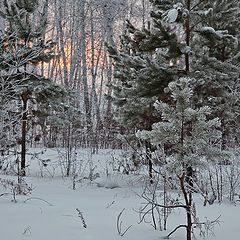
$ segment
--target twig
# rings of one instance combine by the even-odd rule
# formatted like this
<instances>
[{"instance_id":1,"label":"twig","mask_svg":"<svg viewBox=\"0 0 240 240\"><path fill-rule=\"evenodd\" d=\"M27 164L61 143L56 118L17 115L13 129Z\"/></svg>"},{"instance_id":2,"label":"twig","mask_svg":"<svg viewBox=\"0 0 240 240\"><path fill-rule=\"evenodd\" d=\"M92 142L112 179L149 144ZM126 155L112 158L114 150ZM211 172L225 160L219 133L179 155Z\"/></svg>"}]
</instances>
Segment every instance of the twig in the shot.
<instances>
[{"instance_id":1,"label":"twig","mask_svg":"<svg viewBox=\"0 0 240 240\"><path fill-rule=\"evenodd\" d=\"M168 209L175 208L182 208L186 209L187 207L187 206L182 204L174 205L169 205L165 206L167 205L163 205L153 202L150 198L146 197L143 193L142 198L143 198L153 205L164 208L170 208Z\"/></svg>"},{"instance_id":2,"label":"twig","mask_svg":"<svg viewBox=\"0 0 240 240\"><path fill-rule=\"evenodd\" d=\"M81 219L83 227L86 228L87 228L87 226L85 220L81 211L77 208L76 207L76 211L78 212L78 217Z\"/></svg>"},{"instance_id":3,"label":"twig","mask_svg":"<svg viewBox=\"0 0 240 240\"><path fill-rule=\"evenodd\" d=\"M54 205L49 202L43 199L36 197L32 197L27 199L23 202L25 203L30 200L38 200L42 201L46 203L50 206L52 206Z\"/></svg>"},{"instance_id":4,"label":"twig","mask_svg":"<svg viewBox=\"0 0 240 240\"><path fill-rule=\"evenodd\" d=\"M12 193L2 193L1 195L0 193L0 197L7 195L15 195Z\"/></svg>"},{"instance_id":5,"label":"twig","mask_svg":"<svg viewBox=\"0 0 240 240\"><path fill-rule=\"evenodd\" d=\"M122 232L122 221L120 221L120 218L123 213L125 209L124 207L123 209L119 214L117 218L117 229L118 233L122 238L126 233L132 226L133 225L128 226L125 231Z\"/></svg>"},{"instance_id":6,"label":"twig","mask_svg":"<svg viewBox=\"0 0 240 240\"><path fill-rule=\"evenodd\" d=\"M26 235L27 233L31 234L31 226L27 226L29 227L25 228L22 234L22 235Z\"/></svg>"},{"instance_id":7,"label":"twig","mask_svg":"<svg viewBox=\"0 0 240 240\"><path fill-rule=\"evenodd\" d=\"M107 205L106 208L110 208L115 202L116 201L113 201Z\"/></svg>"},{"instance_id":8,"label":"twig","mask_svg":"<svg viewBox=\"0 0 240 240\"><path fill-rule=\"evenodd\" d=\"M13 202L17 203L16 196L15 192L13 190L13 193L4 193L0 194L0 197L8 195L12 195L13 197L12 203Z\"/></svg>"},{"instance_id":9,"label":"twig","mask_svg":"<svg viewBox=\"0 0 240 240\"><path fill-rule=\"evenodd\" d=\"M207 222L209 224L218 223L221 216L220 214L215 220ZM198 225L203 225L207 223L205 222L202 222L198 223L192 223Z\"/></svg>"},{"instance_id":10,"label":"twig","mask_svg":"<svg viewBox=\"0 0 240 240\"><path fill-rule=\"evenodd\" d=\"M185 225L180 225L178 226L168 234L165 238L165 239L169 239L169 238L174 232L180 228L184 227L187 228L187 226Z\"/></svg>"}]
</instances>

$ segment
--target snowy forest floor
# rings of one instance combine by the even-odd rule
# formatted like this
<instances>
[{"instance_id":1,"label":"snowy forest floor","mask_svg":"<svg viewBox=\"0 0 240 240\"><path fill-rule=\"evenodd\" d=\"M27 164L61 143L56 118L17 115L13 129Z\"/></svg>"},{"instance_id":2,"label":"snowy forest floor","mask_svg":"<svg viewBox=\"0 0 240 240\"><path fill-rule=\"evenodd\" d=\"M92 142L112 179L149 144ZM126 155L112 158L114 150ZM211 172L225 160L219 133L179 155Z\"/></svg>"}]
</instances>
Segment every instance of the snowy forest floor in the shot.
<instances>
[{"instance_id":1,"label":"snowy forest floor","mask_svg":"<svg viewBox=\"0 0 240 240\"><path fill-rule=\"evenodd\" d=\"M60 168L59 159L59 151L49 149L41 155L41 159L49 159L47 167L43 168L39 162L39 158L29 156L28 162L29 166L28 175L25 180L33 189L31 195L16 195L17 203L12 202L12 195L5 195L0 197L0 211L1 215L0 220L0 238L3 240L44 240L113 240L117 239L132 240L157 240L162 239L174 228L178 225L185 223L185 213L181 210L176 210L172 212L168 219L167 231L157 231L148 223L144 223L138 224L139 220L139 216L138 209L144 201L136 193L141 194L142 189L141 184L141 176L137 175L131 176L114 173L109 166L113 167L113 161L117 161L120 152L106 151L102 151L98 154L90 155L88 151L84 151L78 154L83 163L78 167L81 180L76 183L76 190L72 190L72 178L65 178L61 177L62 169ZM240 233L240 202L235 205L224 203L203 207L201 199L195 196L195 200L198 214L203 221L207 219L213 220L220 216L220 224L215 227L214 232L215 236L211 235L206 239L227 240L238 240ZM119 214L124 208L125 210L121 216L120 223L122 220L122 232L131 225L133 225L122 238L118 233L116 226L117 218ZM99 173L100 177L95 180L91 183L84 176L91 167L95 173ZM169 239L182 240L186 239L184 230L179 230ZM17 176L1 175L0 179L11 179L17 181ZM81 211L86 227L83 227L82 219L79 217L76 208ZM9 189L1 188L0 194L9 192ZM35 149L30 152L39 152L39 149ZM196 238L201 239L197 233L196 231Z\"/></svg>"}]
</instances>

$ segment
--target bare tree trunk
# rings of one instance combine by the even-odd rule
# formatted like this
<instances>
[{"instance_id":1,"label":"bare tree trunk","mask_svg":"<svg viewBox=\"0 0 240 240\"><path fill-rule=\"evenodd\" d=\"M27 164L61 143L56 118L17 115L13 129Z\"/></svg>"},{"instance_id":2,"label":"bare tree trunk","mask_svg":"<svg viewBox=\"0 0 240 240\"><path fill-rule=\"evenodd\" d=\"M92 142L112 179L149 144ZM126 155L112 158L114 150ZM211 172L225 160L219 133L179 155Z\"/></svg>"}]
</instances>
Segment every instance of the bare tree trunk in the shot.
<instances>
[{"instance_id":1,"label":"bare tree trunk","mask_svg":"<svg viewBox=\"0 0 240 240\"><path fill-rule=\"evenodd\" d=\"M43 20L43 22L48 14L48 1L50 0L45 0L44 7L43 6L43 11L42 11L43 13L42 18L41 16L40 21ZM44 61L42 61L41 64L41 75L43 76L45 75L44 70ZM45 30L43 34L42 38L43 36L43 41L45 41L46 37L46 32Z\"/></svg>"},{"instance_id":2,"label":"bare tree trunk","mask_svg":"<svg viewBox=\"0 0 240 240\"><path fill-rule=\"evenodd\" d=\"M63 75L64 83L65 87L68 88L69 86L68 77L67 60L67 59L64 47L65 48L66 39L64 39L63 32L63 28L62 24L63 14L62 10L64 6L63 5L63 1L60 1L59 3L58 12L58 16L57 20L58 22L58 26L57 24L59 35L60 45L60 49L63 62L64 70L64 77Z\"/></svg>"},{"instance_id":3,"label":"bare tree trunk","mask_svg":"<svg viewBox=\"0 0 240 240\"><path fill-rule=\"evenodd\" d=\"M88 84L87 75L87 70L86 51L86 24L85 13L86 9L85 8L86 2L87 1L83 0L80 3L80 23L81 29L80 27L81 35L81 49L82 69L82 77L83 85L84 103L85 111L86 117L85 115L86 120L88 133L92 134L91 133L92 124L91 117L91 112L89 94Z\"/></svg>"},{"instance_id":4,"label":"bare tree trunk","mask_svg":"<svg viewBox=\"0 0 240 240\"><path fill-rule=\"evenodd\" d=\"M100 103L99 103L97 94L96 89L96 83L100 60L102 61L104 59L101 59L103 50L103 39L101 39L99 48L96 54L95 47L94 30L94 20L93 18L94 14L93 10L93 6L91 6L90 13L91 34L91 67L92 85L91 89L90 102L92 110L95 114L95 116L92 116L92 119L96 118L96 123L93 135L93 153L97 152L98 150L99 132L102 125L102 123L100 113Z\"/></svg>"},{"instance_id":5,"label":"bare tree trunk","mask_svg":"<svg viewBox=\"0 0 240 240\"><path fill-rule=\"evenodd\" d=\"M73 148L72 143L72 132L71 123L69 123L67 131L67 154L66 158L67 162L66 165L67 163L66 170L66 176L68 177L70 176L70 172L72 163L72 146Z\"/></svg>"},{"instance_id":6,"label":"bare tree trunk","mask_svg":"<svg viewBox=\"0 0 240 240\"><path fill-rule=\"evenodd\" d=\"M113 36L114 36L114 30L113 32L114 26L114 21L115 23L114 15L115 7L117 6L113 6L113 4L109 2L108 3L106 2L103 7L103 16L104 20L103 21L106 34L106 36L107 42L110 46L115 47L115 44ZM107 78L107 84L110 85L112 81L113 69L112 64L112 60L106 53L106 58ZM107 121L111 120L109 118L111 111L111 103L110 98L108 101L107 99L107 104L106 117ZM111 88L108 88L108 93L107 93L110 97L111 93Z\"/></svg>"}]
</instances>

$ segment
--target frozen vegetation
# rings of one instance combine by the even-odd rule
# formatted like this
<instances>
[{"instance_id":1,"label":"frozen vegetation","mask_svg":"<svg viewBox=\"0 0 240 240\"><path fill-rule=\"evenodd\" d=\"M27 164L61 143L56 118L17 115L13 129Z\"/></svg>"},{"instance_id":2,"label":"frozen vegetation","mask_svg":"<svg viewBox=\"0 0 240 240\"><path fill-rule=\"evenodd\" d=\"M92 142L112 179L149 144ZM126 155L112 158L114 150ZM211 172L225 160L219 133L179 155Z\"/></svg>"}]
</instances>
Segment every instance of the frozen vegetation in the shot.
<instances>
[{"instance_id":1,"label":"frozen vegetation","mask_svg":"<svg viewBox=\"0 0 240 240\"><path fill-rule=\"evenodd\" d=\"M89 150L79 150L78 155L82 162L82 168L85 168L85 173L79 168L79 174L76 180L76 189L73 191L73 178L62 177L62 171L57 149L46 149L43 154L38 155L43 160L50 160L47 165L43 166L41 161L37 158L28 158L27 163L30 164L28 175L24 179L31 189L31 194L23 195L16 195L16 202L13 202L13 195L1 195L0 200L0 208L1 216L0 220L1 228L1 238L5 240L11 240L15 239L22 240L26 239L37 240L45 239L72 240L121 239L142 240L151 239L155 240L162 239L176 226L185 222L185 216L183 211L178 209L172 211L168 219L166 231L153 230L151 223L151 216L146 216L146 222L139 223L139 209L144 206L146 201L140 197L144 186L144 179L143 174L135 174L125 175L113 170L113 166L118 167L119 161L122 157L122 151L117 151L105 150L95 155L91 155ZM238 239L239 231L239 226L240 202L230 203L224 200L221 204L217 203L203 207L203 199L198 193L194 197L196 205L198 216L202 221L210 221L214 220L220 216L218 224L213 228L209 225L208 234L205 239L215 240ZM122 238L117 231L117 219L120 213L124 209L125 209L120 217L119 224L122 222L121 227L121 234L130 226L131 226ZM179 230L170 239L180 240L185 238L185 230ZM1 182L8 180L17 182L17 176L1 175ZM94 172L100 176L90 182L89 178L89 172L92 166L94 166ZM5 188L1 186L1 193L12 193L11 186L5 184ZM41 152L44 149L30 149L32 154ZM175 189L170 193L175 196L178 196L179 189ZM199 235L199 231L196 227L195 232L196 239L201 239ZM158 190L159 197L162 191L161 186ZM79 217L77 209L81 212L82 217Z\"/></svg>"}]
</instances>

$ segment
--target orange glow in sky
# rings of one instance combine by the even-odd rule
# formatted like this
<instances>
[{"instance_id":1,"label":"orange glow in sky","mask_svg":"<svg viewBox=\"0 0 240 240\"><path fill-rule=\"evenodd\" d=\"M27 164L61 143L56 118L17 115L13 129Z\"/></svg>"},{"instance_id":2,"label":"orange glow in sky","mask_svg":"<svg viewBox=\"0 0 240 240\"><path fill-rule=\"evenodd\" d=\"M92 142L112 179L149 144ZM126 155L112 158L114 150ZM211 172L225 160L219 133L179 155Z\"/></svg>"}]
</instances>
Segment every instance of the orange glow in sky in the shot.
<instances>
[{"instance_id":1,"label":"orange glow in sky","mask_svg":"<svg viewBox=\"0 0 240 240\"><path fill-rule=\"evenodd\" d=\"M102 66L104 62L104 57L105 53L104 50L104 46L100 46L102 45L98 42L96 40L94 43L94 66L96 66L96 64L99 64L99 66ZM86 56L87 66L90 67L92 66L92 49L91 42L88 42L86 49ZM98 55L100 55L99 58L99 62L98 59Z\"/></svg>"},{"instance_id":2,"label":"orange glow in sky","mask_svg":"<svg viewBox=\"0 0 240 240\"><path fill-rule=\"evenodd\" d=\"M71 55L75 54L71 50L71 45L69 44L65 44L64 47L64 52L66 60L66 65L67 69L69 69L71 65ZM57 60L57 66L62 70L64 70L64 64L63 55L61 51L61 50L56 48L55 53L58 57L59 56Z\"/></svg>"},{"instance_id":3,"label":"orange glow in sky","mask_svg":"<svg viewBox=\"0 0 240 240\"><path fill-rule=\"evenodd\" d=\"M96 41L94 43L94 66L96 66L96 64L99 64L99 66L102 66L104 61L104 54L105 54L103 45L102 47L99 45L101 44ZM70 43L64 46L64 51L66 59L66 65L68 69L70 68L71 64L71 56L75 55L74 54L74 51L71 51L71 47ZM92 65L92 48L90 40L87 44L86 49L86 58L87 66L90 68ZM61 53L60 49L56 49L56 55L60 56L59 57L57 61L57 67L58 65L61 70L64 70L64 64L63 57ZM98 56L100 53L99 60L98 62Z\"/></svg>"},{"instance_id":4,"label":"orange glow in sky","mask_svg":"<svg viewBox=\"0 0 240 240\"><path fill-rule=\"evenodd\" d=\"M74 64L78 62L77 61L80 56L79 50L75 51L76 50L71 50L71 43L69 40L64 46L64 51L66 62L66 66L69 71L73 60L76 61ZM102 45L98 42L96 40L94 43L94 68L98 64L99 67L102 67L104 64L105 59L104 61L105 52L104 45L100 46ZM64 71L64 62L62 52L60 48L56 46L54 52L57 58L51 60L50 65L51 66L55 65L56 69L62 71L60 72ZM92 65L92 53L93 55L91 41L88 41L86 45L86 62L88 69L91 69ZM44 63L45 68L49 67L48 63ZM78 54L75 57L74 54Z\"/></svg>"}]
</instances>

